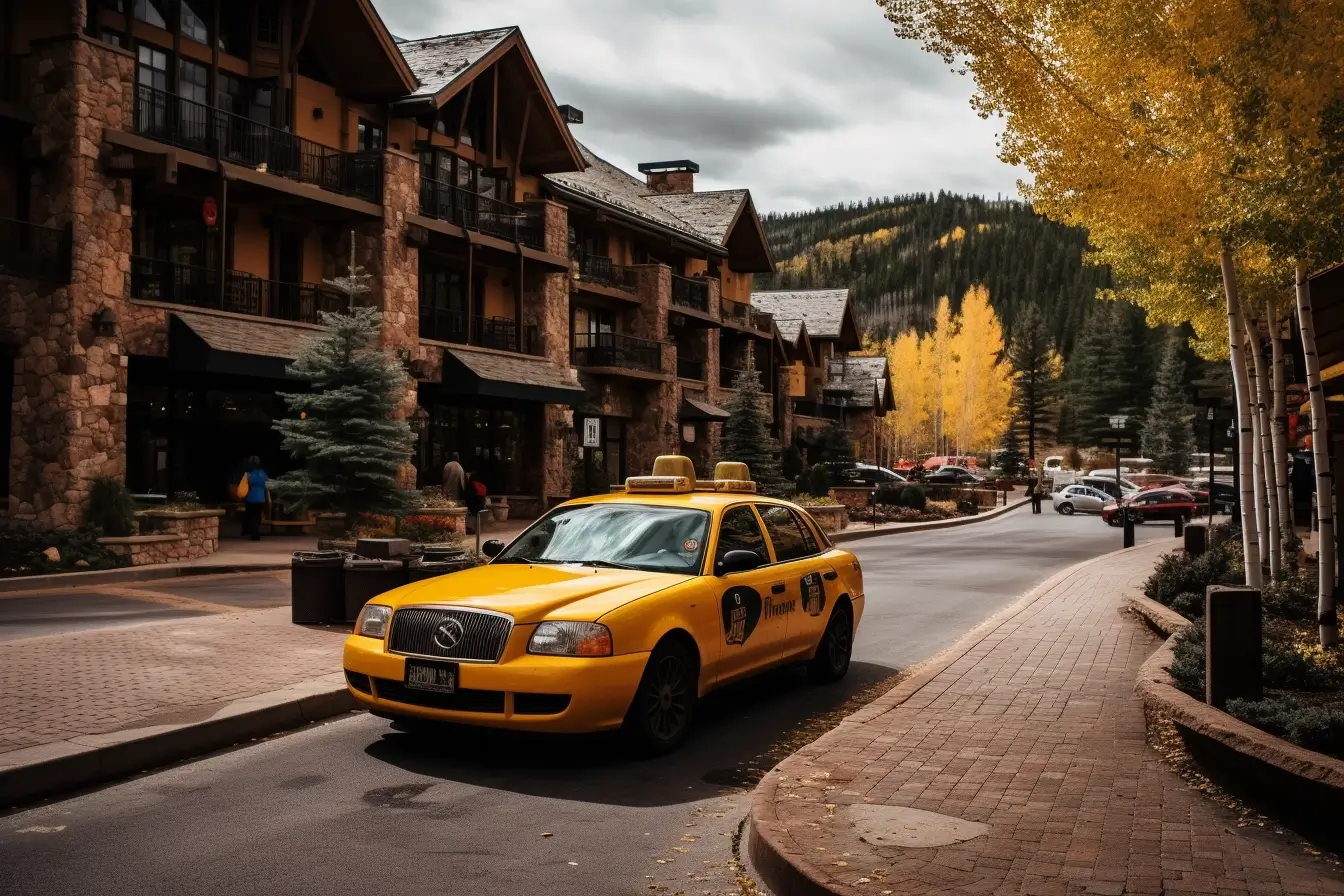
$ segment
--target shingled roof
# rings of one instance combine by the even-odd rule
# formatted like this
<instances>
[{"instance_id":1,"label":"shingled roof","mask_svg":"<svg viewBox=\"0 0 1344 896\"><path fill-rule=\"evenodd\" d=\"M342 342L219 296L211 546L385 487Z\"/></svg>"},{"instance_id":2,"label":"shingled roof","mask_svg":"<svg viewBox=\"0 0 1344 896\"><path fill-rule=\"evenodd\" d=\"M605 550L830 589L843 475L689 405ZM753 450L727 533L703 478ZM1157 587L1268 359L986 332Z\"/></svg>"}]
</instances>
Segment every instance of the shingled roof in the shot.
<instances>
[{"instance_id":1,"label":"shingled roof","mask_svg":"<svg viewBox=\"0 0 1344 896\"><path fill-rule=\"evenodd\" d=\"M419 88L402 101L413 101L436 95L518 30L516 26L457 34L445 35L401 42L398 48L420 83Z\"/></svg>"},{"instance_id":2,"label":"shingled roof","mask_svg":"<svg viewBox=\"0 0 1344 896\"><path fill-rule=\"evenodd\" d=\"M675 233L721 255L722 249L720 242L653 200L664 198L650 195L646 183L596 155L587 147L580 143L581 154L589 166L585 171L547 175L547 180L564 191L594 199L649 223Z\"/></svg>"},{"instance_id":3,"label":"shingled roof","mask_svg":"<svg viewBox=\"0 0 1344 896\"><path fill-rule=\"evenodd\" d=\"M845 330L846 318L850 316L850 295L848 289L825 289L801 291L772 291L752 292L751 304L759 310L772 314L780 324L782 333L789 338L782 321L799 320L805 322L808 335L813 339L841 339ZM849 322L852 328L852 317Z\"/></svg>"},{"instance_id":4,"label":"shingled roof","mask_svg":"<svg viewBox=\"0 0 1344 896\"><path fill-rule=\"evenodd\" d=\"M270 319L249 319L239 316L227 316L175 311L174 315L190 328L212 349L232 353L294 360L310 341L321 333L318 329Z\"/></svg>"},{"instance_id":5,"label":"shingled roof","mask_svg":"<svg viewBox=\"0 0 1344 896\"><path fill-rule=\"evenodd\" d=\"M829 386L842 386L850 391L846 401L849 406L873 408L876 400L879 417L890 405L890 391L891 387L888 360L885 356L845 356L831 361L828 373Z\"/></svg>"},{"instance_id":6,"label":"shingled roof","mask_svg":"<svg viewBox=\"0 0 1344 896\"><path fill-rule=\"evenodd\" d=\"M646 198L693 227L707 238L725 246L731 229L749 194L745 189L673 194L651 194Z\"/></svg>"}]
</instances>

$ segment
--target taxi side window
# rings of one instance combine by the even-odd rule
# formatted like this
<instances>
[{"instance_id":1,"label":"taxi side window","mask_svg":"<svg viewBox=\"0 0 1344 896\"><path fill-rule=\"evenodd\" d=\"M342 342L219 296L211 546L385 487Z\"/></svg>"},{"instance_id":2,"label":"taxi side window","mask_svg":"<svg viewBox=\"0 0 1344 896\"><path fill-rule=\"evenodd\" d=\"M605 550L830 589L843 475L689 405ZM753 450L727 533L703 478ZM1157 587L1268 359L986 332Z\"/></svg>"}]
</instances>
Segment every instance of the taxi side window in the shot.
<instances>
[{"instance_id":1,"label":"taxi side window","mask_svg":"<svg viewBox=\"0 0 1344 896\"><path fill-rule=\"evenodd\" d=\"M720 526L718 542L715 557L716 566L722 562L728 551L739 550L751 551L758 554L763 564L769 562L764 535L754 513L748 505L730 508L723 516Z\"/></svg>"},{"instance_id":2,"label":"taxi side window","mask_svg":"<svg viewBox=\"0 0 1344 896\"><path fill-rule=\"evenodd\" d=\"M763 505L758 507L773 545L777 562L785 562L802 558L816 553L815 549L808 549L798 522L789 508L776 505Z\"/></svg>"},{"instance_id":3,"label":"taxi side window","mask_svg":"<svg viewBox=\"0 0 1344 896\"><path fill-rule=\"evenodd\" d=\"M790 511L802 534L803 543L806 551L805 556L812 556L820 553L821 551L812 529L801 516L798 511L792 510Z\"/></svg>"}]
</instances>

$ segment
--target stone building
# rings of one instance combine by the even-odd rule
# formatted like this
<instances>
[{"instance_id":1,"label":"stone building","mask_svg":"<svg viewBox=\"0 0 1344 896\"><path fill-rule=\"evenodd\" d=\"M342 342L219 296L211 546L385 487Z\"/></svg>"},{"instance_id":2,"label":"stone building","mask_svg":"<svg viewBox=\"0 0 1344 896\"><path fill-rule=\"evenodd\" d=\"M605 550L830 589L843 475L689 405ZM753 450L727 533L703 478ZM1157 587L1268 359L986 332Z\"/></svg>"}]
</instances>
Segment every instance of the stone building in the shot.
<instances>
[{"instance_id":1,"label":"stone building","mask_svg":"<svg viewBox=\"0 0 1344 896\"><path fill-rule=\"evenodd\" d=\"M636 440L629 469L680 443L680 422L717 410L720 329L774 345L774 325L749 310L750 274L770 264L748 195L687 193L689 170L653 171L634 212L583 191L591 158L569 131L578 111L557 105L517 28L396 43L369 0L10 0L1 30L0 123L9 139L0 142L0 384L13 398L0 435L0 467L8 470L8 513L52 526L76 522L93 477L122 477L137 494L194 491L205 501L223 501L245 457L257 454L273 476L290 464L270 423L285 412L279 393L306 388L286 374L287 364L320 328L319 313L345 303L324 281L345 272L352 255L374 278L364 301L384 311L384 341L408 370L402 412L419 429L418 480L431 485L452 450L523 512L570 493L570 464L585 431L575 405L630 424L598 427L606 442ZM630 345L615 336L659 341L650 387L629 386ZM600 247L577 234L608 234L609 284L597 283ZM701 445L713 438L702 419L692 421Z\"/></svg>"}]
</instances>

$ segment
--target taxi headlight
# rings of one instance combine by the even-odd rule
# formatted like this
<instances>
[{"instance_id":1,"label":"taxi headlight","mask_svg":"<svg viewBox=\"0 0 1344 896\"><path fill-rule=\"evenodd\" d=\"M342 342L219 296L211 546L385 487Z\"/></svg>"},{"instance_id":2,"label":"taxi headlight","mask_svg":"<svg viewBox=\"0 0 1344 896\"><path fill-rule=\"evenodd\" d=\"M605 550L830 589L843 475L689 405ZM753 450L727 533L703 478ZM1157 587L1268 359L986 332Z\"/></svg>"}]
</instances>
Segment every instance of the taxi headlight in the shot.
<instances>
[{"instance_id":1,"label":"taxi headlight","mask_svg":"<svg viewBox=\"0 0 1344 896\"><path fill-rule=\"evenodd\" d=\"M371 604L366 604L359 614L355 626L355 632L362 636L381 639L386 636L389 621L392 615L392 608L387 606Z\"/></svg>"},{"instance_id":2,"label":"taxi headlight","mask_svg":"<svg viewBox=\"0 0 1344 896\"><path fill-rule=\"evenodd\" d=\"M533 654L588 657L595 656L609 656L613 654L611 633L605 625L588 622L543 622L536 627L529 641L528 652Z\"/></svg>"}]
</instances>

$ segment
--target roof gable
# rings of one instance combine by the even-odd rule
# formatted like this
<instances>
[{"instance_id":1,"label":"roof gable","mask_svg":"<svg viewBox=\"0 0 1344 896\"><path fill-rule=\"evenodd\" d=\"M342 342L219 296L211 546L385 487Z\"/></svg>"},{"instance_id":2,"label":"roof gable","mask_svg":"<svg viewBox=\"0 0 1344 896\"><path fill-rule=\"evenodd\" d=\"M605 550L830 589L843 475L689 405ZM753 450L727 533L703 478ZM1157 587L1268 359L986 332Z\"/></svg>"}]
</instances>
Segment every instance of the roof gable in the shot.
<instances>
[{"instance_id":1,"label":"roof gable","mask_svg":"<svg viewBox=\"0 0 1344 896\"><path fill-rule=\"evenodd\" d=\"M729 249L729 265L733 270L743 273L764 273L773 271L774 266L764 231L748 190L742 189L688 193L648 194L649 200L690 224L708 238Z\"/></svg>"},{"instance_id":2,"label":"roof gable","mask_svg":"<svg viewBox=\"0 0 1344 896\"><path fill-rule=\"evenodd\" d=\"M334 84L343 93L353 98L371 101L390 102L416 89L417 80L370 0L328 0L319 5L315 1L304 7L296 3L296 16L301 16L294 39L299 49L313 54L321 67L332 72Z\"/></svg>"},{"instance_id":3,"label":"roof gable","mask_svg":"<svg viewBox=\"0 0 1344 896\"><path fill-rule=\"evenodd\" d=\"M815 340L834 340L845 346L859 347L858 331L853 319L849 289L824 289L796 291L762 291L752 293L752 305L760 310L774 315L777 320L790 318L801 319L806 323L809 336Z\"/></svg>"},{"instance_id":4,"label":"roof gable","mask_svg":"<svg viewBox=\"0 0 1344 896\"><path fill-rule=\"evenodd\" d=\"M515 26L503 28L403 41L398 48L420 82L419 87L401 102L436 96L518 31Z\"/></svg>"},{"instance_id":5,"label":"roof gable","mask_svg":"<svg viewBox=\"0 0 1344 896\"><path fill-rule=\"evenodd\" d=\"M846 403L852 406L871 408L880 416L892 408L893 399L888 360L884 355L870 356L849 355L832 360L828 374L830 385L846 387L850 393Z\"/></svg>"}]
</instances>

